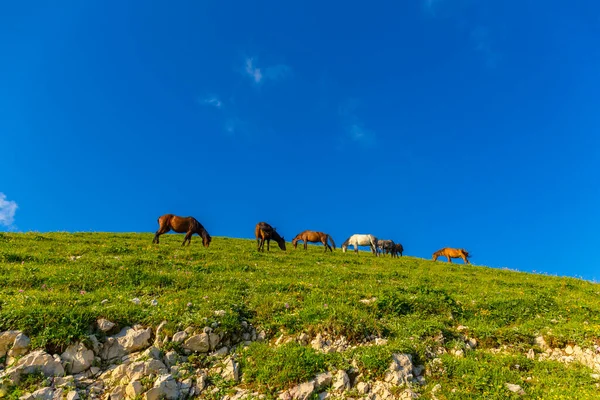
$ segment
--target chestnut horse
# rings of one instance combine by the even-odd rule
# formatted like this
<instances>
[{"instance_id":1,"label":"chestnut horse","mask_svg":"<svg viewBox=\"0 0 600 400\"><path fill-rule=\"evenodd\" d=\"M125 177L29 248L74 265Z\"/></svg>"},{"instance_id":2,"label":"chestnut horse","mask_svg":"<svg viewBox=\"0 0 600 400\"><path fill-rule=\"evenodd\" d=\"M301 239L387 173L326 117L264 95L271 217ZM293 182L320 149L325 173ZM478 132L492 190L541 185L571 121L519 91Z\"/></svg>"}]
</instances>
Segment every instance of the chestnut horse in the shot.
<instances>
[{"instance_id":1,"label":"chestnut horse","mask_svg":"<svg viewBox=\"0 0 600 400\"><path fill-rule=\"evenodd\" d=\"M466 265L471 263L467 260L470 256L468 252L463 249L447 248L443 248L433 253L433 261L436 261L438 257L443 256L447 257L449 263L452 263L451 258L462 258Z\"/></svg>"},{"instance_id":2,"label":"chestnut horse","mask_svg":"<svg viewBox=\"0 0 600 400\"><path fill-rule=\"evenodd\" d=\"M286 250L285 239L279 235L275 228L265 222L259 222L255 228L255 236L257 240L258 247L257 250L264 252L264 245L265 239L267 242L267 250L270 251L270 241L271 239L275 240L278 244L281 250Z\"/></svg>"},{"instance_id":3,"label":"chestnut horse","mask_svg":"<svg viewBox=\"0 0 600 400\"><path fill-rule=\"evenodd\" d=\"M156 232L152 243L159 244L159 236L168 232L171 230L178 233L182 233L186 232L182 245L183 246L187 241L189 246L191 243L191 238L194 233L196 233L202 237L204 247L208 248L211 242L212 238L201 224L193 217L181 217L170 214L165 214L158 218L159 228Z\"/></svg>"},{"instance_id":4,"label":"chestnut horse","mask_svg":"<svg viewBox=\"0 0 600 400\"><path fill-rule=\"evenodd\" d=\"M332 237L328 234L322 232L306 230L297 235L292 241L295 250L297 248L297 244L300 240L304 242L304 249L307 250L307 242L317 243L319 242L323 243L326 252L328 248L333 253L332 245L334 250L336 247ZM328 240L330 240L332 247L328 244Z\"/></svg>"}]
</instances>

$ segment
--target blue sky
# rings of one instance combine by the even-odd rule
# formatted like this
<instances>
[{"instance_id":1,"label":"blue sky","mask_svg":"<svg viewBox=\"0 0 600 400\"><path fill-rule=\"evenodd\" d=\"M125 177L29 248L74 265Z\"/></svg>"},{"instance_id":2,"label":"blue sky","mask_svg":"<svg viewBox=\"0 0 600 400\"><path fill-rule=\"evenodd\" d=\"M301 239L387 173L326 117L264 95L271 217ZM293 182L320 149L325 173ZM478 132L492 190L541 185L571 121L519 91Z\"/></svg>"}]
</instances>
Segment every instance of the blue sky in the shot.
<instances>
[{"instance_id":1,"label":"blue sky","mask_svg":"<svg viewBox=\"0 0 600 400\"><path fill-rule=\"evenodd\" d=\"M59 2L9 2L0 6L0 46L4 62L0 63L0 130L2 149L0 176L0 229L22 231L82 231L155 232L159 214L195 215L212 235L250 238L257 221L268 221L289 239L305 228L330 232L339 244L352 233L371 233L403 243L405 254L430 258L433 251L445 246L468 248L475 264L598 279L599 174L600 168L600 4L594 1L419 0L398 2L253 2L197 1L164 2L87 0Z\"/></svg>"}]
</instances>

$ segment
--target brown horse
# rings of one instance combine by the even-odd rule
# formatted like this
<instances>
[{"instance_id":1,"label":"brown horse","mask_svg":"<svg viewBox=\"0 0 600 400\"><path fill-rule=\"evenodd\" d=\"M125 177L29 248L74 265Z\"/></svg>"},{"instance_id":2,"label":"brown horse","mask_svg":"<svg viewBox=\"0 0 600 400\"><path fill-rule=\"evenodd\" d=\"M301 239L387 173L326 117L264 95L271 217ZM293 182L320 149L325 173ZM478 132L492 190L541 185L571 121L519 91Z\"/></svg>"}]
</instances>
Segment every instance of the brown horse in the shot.
<instances>
[{"instance_id":1,"label":"brown horse","mask_svg":"<svg viewBox=\"0 0 600 400\"><path fill-rule=\"evenodd\" d=\"M309 242L316 243L321 242L325 248L325 253L328 249L333 252L332 247L328 244L328 240L330 240L334 250L336 247L331 235L321 232L306 230L297 235L291 242L296 250L298 241L303 241L305 251L307 248L307 243Z\"/></svg>"},{"instance_id":2,"label":"brown horse","mask_svg":"<svg viewBox=\"0 0 600 400\"><path fill-rule=\"evenodd\" d=\"M470 256L467 251L463 249L447 248L443 248L433 253L433 261L436 261L438 257L443 256L447 257L449 263L452 263L451 258L462 258L467 265L471 263L467 260Z\"/></svg>"},{"instance_id":3,"label":"brown horse","mask_svg":"<svg viewBox=\"0 0 600 400\"><path fill-rule=\"evenodd\" d=\"M159 228L156 232L152 243L159 244L159 236L172 230L178 233L182 233L186 232L182 246L185 245L186 241L190 244L192 235L196 233L202 237L204 247L208 248L211 242L212 238L201 224L193 217L181 217L170 214L165 214L158 218Z\"/></svg>"},{"instance_id":4,"label":"brown horse","mask_svg":"<svg viewBox=\"0 0 600 400\"><path fill-rule=\"evenodd\" d=\"M391 252L392 257L396 257L398 256L398 252L399 253L401 257L403 254L403 249L404 251L402 244L396 243L395 243L393 248Z\"/></svg>"},{"instance_id":5,"label":"brown horse","mask_svg":"<svg viewBox=\"0 0 600 400\"><path fill-rule=\"evenodd\" d=\"M278 244L281 250L286 250L285 239L279 235L275 228L265 222L258 222L255 228L255 236L257 240L258 247L257 250L260 251L264 251L264 242L267 241L267 250L270 251L270 239L275 240Z\"/></svg>"}]
</instances>

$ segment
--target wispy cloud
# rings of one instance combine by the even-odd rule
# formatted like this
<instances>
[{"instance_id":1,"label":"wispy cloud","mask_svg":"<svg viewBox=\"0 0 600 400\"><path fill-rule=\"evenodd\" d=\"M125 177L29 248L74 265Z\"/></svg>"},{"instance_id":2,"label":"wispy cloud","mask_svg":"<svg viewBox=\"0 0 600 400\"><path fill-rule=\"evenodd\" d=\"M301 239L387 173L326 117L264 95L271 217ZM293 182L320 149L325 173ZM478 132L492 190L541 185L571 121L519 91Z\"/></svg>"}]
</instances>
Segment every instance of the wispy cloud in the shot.
<instances>
[{"instance_id":1,"label":"wispy cloud","mask_svg":"<svg viewBox=\"0 0 600 400\"><path fill-rule=\"evenodd\" d=\"M341 119L345 135L345 138L365 147L373 147L376 143L376 136L374 132L366 128L361 120L357 115L357 111L359 106L359 100L355 98L348 98L338 107L338 113Z\"/></svg>"},{"instance_id":2,"label":"wispy cloud","mask_svg":"<svg viewBox=\"0 0 600 400\"><path fill-rule=\"evenodd\" d=\"M6 227L11 228L13 227L14 219L15 214L18 207L16 202L12 201L6 200L6 195L0 191L0 224Z\"/></svg>"},{"instance_id":3,"label":"wispy cloud","mask_svg":"<svg viewBox=\"0 0 600 400\"><path fill-rule=\"evenodd\" d=\"M258 67L256 59L253 57L245 59L245 74L251 78L254 82L258 84L265 81L269 80L276 81L284 79L291 75L291 68L287 65L283 64L279 64L262 68Z\"/></svg>"},{"instance_id":4,"label":"wispy cloud","mask_svg":"<svg viewBox=\"0 0 600 400\"><path fill-rule=\"evenodd\" d=\"M471 31L470 36L473 43L474 49L481 54L484 58L485 62L488 67L492 68L496 67L500 59L500 54L493 49L491 42L489 29L483 26L479 26Z\"/></svg>"},{"instance_id":5,"label":"wispy cloud","mask_svg":"<svg viewBox=\"0 0 600 400\"><path fill-rule=\"evenodd\" d=\"M223 104L219 98L215 96L211 96L204 98L202 101L203 104L213 106L217 108L221 108Z\"/></svg>"}]
</instances>

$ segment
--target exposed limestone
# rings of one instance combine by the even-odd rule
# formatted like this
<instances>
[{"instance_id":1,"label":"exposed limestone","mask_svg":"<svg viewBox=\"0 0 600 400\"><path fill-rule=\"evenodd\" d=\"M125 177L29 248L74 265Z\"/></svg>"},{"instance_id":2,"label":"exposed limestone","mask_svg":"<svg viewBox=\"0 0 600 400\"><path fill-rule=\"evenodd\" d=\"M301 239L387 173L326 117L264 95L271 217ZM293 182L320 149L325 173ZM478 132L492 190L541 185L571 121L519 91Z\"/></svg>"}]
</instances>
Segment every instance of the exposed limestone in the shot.
<instances>
[{"instance_id":1,"label":"exposed limestone","mask_svg":"<svg viewBox=\"0 0 600 400\"><path fill-rule=\"evenodd\" d=\"M171 374L165 374L158 377L154 384L154 389L158 389L158 393L156 393L160 399L165 398L168 400L176 400L179 396L179 386L177 382Z\"/></svg>"},{"instance_id":2,"label":"exposed limestone","mask_svg":"<svg viewBox=\"0 0 600 400\"><path fill-rule=\"evenodd\" d=\"M224 379L238 381L239 379L239 365L233 358L229 357L224 361L222 370L221 375Z\"/></svg>"},{"instance_id":3,"label":"exposed limestone","mask_svg":"<svg viewBox=\"0 0 600 400\"><path fill-rule=\"evenodd\" d=\"M335 376L335 378L332 385L332 389L335 391L342 392L350 389L351 385L350 384L350 380L347 373L343 370L338 370Z\"/></svg>"},{"instance_id":4,"label":"exposed limestone","mask_svg":"<svg viewBox=\"0 0 600 400\"><path fill-rule=\"evenodd\" d=\"M121 357L125 355L148 347L152 332L151 328L143 329L136 329L129 327L124 327L117 335L108 338L101 352L101 358L104 360L113 360Z\"/></svg>"},{"instance_id":5,"label":"exposed limestone","mask_svg":"<svg viewBox=\"0 0 600 400\"><path fill-rule=\"evenodd\" d=\"M8 352L8 351L12 346L17 336L22 332L19 331L13 330L11 331L7 331L0 333L0 357L4 357Z\"/></svg>"},{"instance_id":6,"label":"exposed limestone","mask_svg":"<svg viewBox=\"0 0 600 400\"><path fill-rule=\"evenodd\" d=\"M104 318L101 318L97 320L97 324L99 329L104 332L108 332L109 331L115 327L115 323L112 322Z\"/></svg>"},{"instance_id":7,"label":"exposed limestone","mask_svg":"<svg viewBox=\"0 0 600 400\"><path fill-rule=\"evenodd\" d=\"M142 383L138 380L134 380L129 383L126 387L125 392L127 398L129 399L133 399L139 396L143 393L143 388Z\"/></svg>"},{"instance_id":8,"label":"exposed limestone","mask_svg":"<svg viewBox=\"0 0 600 400\"><path fill-rule=\"evenodd\" d=\"M176 343L180 343L184 341L188 336L188 335L185 331L182 331L175 333L172 338L172 341Z\"/></svg>"},{"instance_id":9,"label":"exposed limestone","mask_svg":"<svg viewBox=\"0 0 600 400\"><path fill-rule=\"evenodd\" d=\"M410 354L402 354L394 353L392 356L392 361L386 374L384 379L385 381L394 385L402 385L407 383L413 379L412 370L413 372L412 357Z\"/></svg>"},{"instance_id":10,"label":"exposed limestone","mask_svg":"<svg viewBox=\"0 0 600 400\"><path fill-rule=\"evenodd\" d=\"M521 386L514 384L509 383L505 383L505 387L510 391L514 393L516 393L520 395L525 395L525 393Z\"/></svg>"},{"instance_id":11,"label":"exposed limestone","mask_svg":"<svg viewBox=\"0 0 600 400\"><path fill-rule=\"evenodd\" d=\"M90 368L94 360L94 353L92 350L88 350L81 342L67 347L61 356L63 363L63 367L67 373L76 374L85 371Z\"/></svg>"},{"instance_id":12,"label":"exposed limestone","mask_svg":"<svg viewBox=\"0 0 600 400\"><path fill-rule=\"evenodd\" d=\"M202 334L195 335L186 340L182 347L187 350L194 352L207 353L210 349L209 335L205 333L200 333Z\"/></svg>"}]
</instances>

